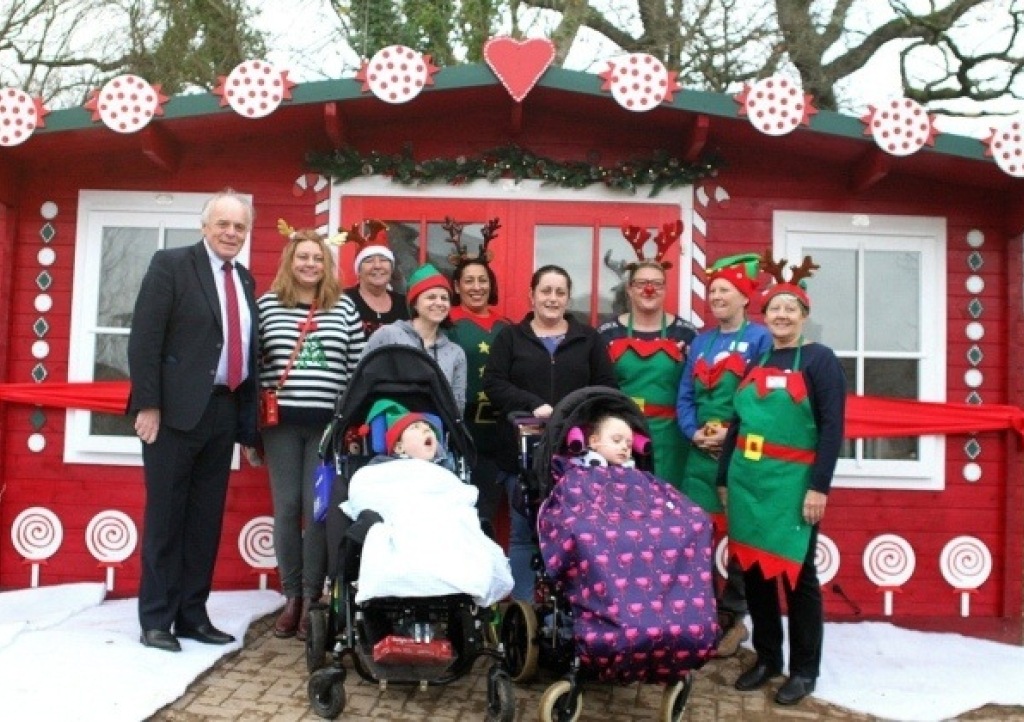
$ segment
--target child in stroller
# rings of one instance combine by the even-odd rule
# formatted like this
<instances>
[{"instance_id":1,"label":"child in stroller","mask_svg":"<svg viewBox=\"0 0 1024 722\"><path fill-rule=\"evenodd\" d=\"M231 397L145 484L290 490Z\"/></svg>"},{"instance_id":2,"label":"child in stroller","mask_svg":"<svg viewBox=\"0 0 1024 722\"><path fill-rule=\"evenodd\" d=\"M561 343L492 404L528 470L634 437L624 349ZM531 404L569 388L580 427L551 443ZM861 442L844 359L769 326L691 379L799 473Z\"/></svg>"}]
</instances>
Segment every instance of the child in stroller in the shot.
<instances>
[{"instance_id":1,"label":"child in stroller","mask_svg":"<svg viewBox=\"0 0 1024 722\"><path fill-rule=\"evenodd\" d=\"M477 488L466 484L442 464L446 456L435 429L425 414L413 413L395 401L383 399L374 404L369 415L371 420L383 414L387 428L386 441L390 455L378 457L355 473L349 483L349 497L341 508L355 523L349 533L363 537L361 568L355 600L359 604L378 597L422 597L462 593L471 595L478 605L487 607L504 598L513 588L509 563L501 548L483 533L476 510Z\"/></svg>"},{"instance_id":2,"label":"child in stroller","mask_svg":"<svg viewBox=\"0 0 1024 722\"><path fill-rule=\"evenodd\" d=\"M574 720L582 708L581 678L618 683L656 683L665 685L659 720L680 720L692 682L689 674L710 659L719 633L712 584L712 534L710 520L698 506L649 472L649 455L631 453L645 445L647 429L642 415L631 399L613 389L591 387L570 394L558 406L532 450L533 458L524 462L527 499L538 498L536 513L540 554L535 604L513 603L505 613L501 632L514 681L527 680L540 662L569 673L549 688L541 700L541 720Z\"/></svg>"},{"instance_id":3,"label":"child in stroller","mask_svg":"<svg viewBox=\"0 0 1024 722\"><path fill-rule=\"evenodd\" d=\"M487 671L488 722L511 721L515 713L513 691L501 652L485 639L494 611L480 605L512 585L506 558L481 530L473 505L476 488L467 483L474 453L473 444L442 372L428 353L416 347L388 346L374 350L362 358L321 444L321 458L333 461L338 471L326 522L330 557L331 603L311 609L306 651L307 665L311 675L306 689L312 710L322 717L335 718L345 707L346 656L360 677L383 688L389 684L444 685L465 675L482 655L495 661ZM439 587L431 580L432 574L409 574L416 588L389 591L372 578L374 571L388 573L398 558L372 558L395 540L404 550L415 533L421 545L434 545L441 526L450 525L454 515L461 534L473 539L469 565L486 571L487 581L465 591L465 580L448 576ZM415 489L421 520L407 503L381 492L404 486ZM443 448L446 467L414 456L439 457ZM458 498L456 509L438 508ZM397 446L402 458L386 456ZM461 563L449 561L444 568L458 568ZM356 521L341 511L344 505ZM437 498L421 501L437 491ZM427 429L418 421L430 420Z\"/></svg>"}]
</instances>

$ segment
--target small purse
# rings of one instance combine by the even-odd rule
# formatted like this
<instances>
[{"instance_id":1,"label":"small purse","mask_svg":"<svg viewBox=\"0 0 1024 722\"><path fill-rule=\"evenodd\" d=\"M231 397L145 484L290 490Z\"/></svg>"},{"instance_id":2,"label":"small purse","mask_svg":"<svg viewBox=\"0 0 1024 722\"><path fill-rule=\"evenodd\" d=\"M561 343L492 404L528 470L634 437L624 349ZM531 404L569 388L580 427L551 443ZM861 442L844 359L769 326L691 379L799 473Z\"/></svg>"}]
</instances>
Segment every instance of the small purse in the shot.
<instances>
[{"instance_id":1,"label":"small purse","mask_svg":"<svg viewBox=\"0 0 1024 722\"><path fill-rule=\"evenodd\" d=\"M277 392L284 384L300 351L310 327L312 318L316 309L315 301L311 306L287 365L274 387L261 389L259 396L258 416L260 429L275 426L279 423L279 409Z\"/></svg>"},{"instance_id":2,"label":"small purse","mask_svg":"<svg viewBox=\"0 0 1024 722\"><path fill-rule=\"evenodd\" d=\"M313 503L313 518L315 522L321 523L325 521L330 503L336 472L334 464L327 460L322 460L318 465L315 472Z\"/></svg>"}]
</instances>

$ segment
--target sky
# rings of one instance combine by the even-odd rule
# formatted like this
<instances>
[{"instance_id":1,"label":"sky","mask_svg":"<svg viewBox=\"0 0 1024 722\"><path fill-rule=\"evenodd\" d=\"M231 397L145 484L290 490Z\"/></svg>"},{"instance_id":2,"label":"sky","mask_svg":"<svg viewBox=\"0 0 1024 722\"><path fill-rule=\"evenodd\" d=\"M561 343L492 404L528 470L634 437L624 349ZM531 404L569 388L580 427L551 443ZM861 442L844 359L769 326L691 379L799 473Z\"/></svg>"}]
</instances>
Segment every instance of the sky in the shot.
<instances>
[{"instance_id":1,"label":"sky","mask_svg":"<svg viewBox=\"0 0 1024 722\"><path fill-rule=\"evenodd\" d=\"M340 21L327 8L326 0L293 0L292 2L264 3L256 25L270 34L270 51L266 59L280 69L289 69L289 78L300 81L324 78L353 77L360 64L359 55L350 48L333 40L332 33ZM852 75L841 86L851 97L852 107L844 113L860 116L867 112L869 104L877 106L902 96L898 67L899 48L890 43L872 58L863 69ZM577 40L565 64L567 68L597 73L604 69L604 61L618 52L595 34L585 31ZM985 119L958 119L940 116L935 123L940 131L984 138L989 134L993 121ZM861 20L866 28L878 21L877 13L889 3L862 0L856 7L864 8ZM1002 112L1024 113L1024 101L1010 101L992 104ZM634 4L626 0L591 0L595 6L624 7ZM980 16L978 44L987 40L987 16ZM991 0L992 9L999 10L1009 6L1012 0ZM542 34L545 26L540 23L526 29L531 37ZM910 0L911 7L921 5L924 0Z\"/></svg>"},{"instance_id":2,"label":"sky","mask_svg":"<svg viewBox=\"0 0 1024 722\"><path fill-rule=\"evenodd\" d=\"M53 697L56 685L62 698L75 701L74 718L77 722L137 722L182 696L191 682L242 643L216 647L182 639L182 652L173 654L143 647L138 640L137 599L106 600L103 583L78 583L0 593L0 720L32 719L36 722L62 722L70 717L65 705L41 705L39 701ZM814 696L831 704L885 719L909 722L944 720L988 704L1024 706L1021 672L1024 667L1024 647L995 643L954 634L914 632L883 622L826 623L823 665ZM214 592L207 608L218 626L242 641L249 624L282 607L284 598L275 591Z\"/></svg>"}]
</instances>

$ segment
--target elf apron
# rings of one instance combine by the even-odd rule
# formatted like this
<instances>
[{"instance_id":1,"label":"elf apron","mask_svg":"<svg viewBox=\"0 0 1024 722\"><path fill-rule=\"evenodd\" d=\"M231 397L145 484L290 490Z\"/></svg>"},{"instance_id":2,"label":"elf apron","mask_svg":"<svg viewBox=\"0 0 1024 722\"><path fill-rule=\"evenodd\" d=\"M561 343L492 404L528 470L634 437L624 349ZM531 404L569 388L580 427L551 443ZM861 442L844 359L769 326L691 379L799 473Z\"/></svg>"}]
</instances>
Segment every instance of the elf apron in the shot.
<instances>
[{"instance_id":1,"label":"elf apron","mask_svg":"<svg viewBox=\"0 0 1024 722\"><path fill-rule=\"evenodd\" d=\"M728 471L728 513L730 529L730 550L745 570L758 562L766 579L783 574L794 587L807 552L812 529L803 519L802 510L809 483L819 435L808 398L804 377L800 371L802 337L791 370L764 367L768 352L743 380L735 396L735 410L742 423Z\"/></svg>"},{"instance_id":2,"label":"elf apron","mask_svg":"<svg viewBox=\"0 0 1024 722\"><path fill-rule=\"evenodd\" d=\"M708 421L726 422L734 416L733 399L747 366L746 357L735 349L742 341L747 324L745 320L727 349L727 353L709 361L703 352L693 365L694 400L697 411L697 426L702 429ZM726 531L726 518L718 496L716 484L718 465L718 458L691 444L681 491L711 515L720 533ZM704 349L713 349L720 329Z\"/></svg>"},{"instance_id":3,"label":"elf apron","mask_svg":"<svg viewBox=\"0 0 1024 722\"><path fill-rule=\"evenodd\" d=\"M660 337L655 339L642 339L633 337L632 317L630 314L627 326L627 337L613 340L609 345L609 353L622 391L634 399L646 418L651 435L654 461L654 474L679 489L686 462L689 444L685 443L676 420L675 403L684 360L677 342L667 337L664 314Z\"/></svg>"}]
</instances>

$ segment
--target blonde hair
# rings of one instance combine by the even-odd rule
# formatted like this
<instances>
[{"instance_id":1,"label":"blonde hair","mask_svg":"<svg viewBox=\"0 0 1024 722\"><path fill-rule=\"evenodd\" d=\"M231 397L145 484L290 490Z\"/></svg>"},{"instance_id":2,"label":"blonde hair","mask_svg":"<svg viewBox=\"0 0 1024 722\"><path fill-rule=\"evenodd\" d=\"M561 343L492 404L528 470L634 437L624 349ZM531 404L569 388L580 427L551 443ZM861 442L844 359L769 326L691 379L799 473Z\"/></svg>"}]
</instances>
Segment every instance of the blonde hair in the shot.
<instances>
[{"instance_id":1,"label":"blonde hair","mask_svg":"<svg viewBox=\"0 0 1024 722\"><path fill-rule=\"evenodd\" d=\"M276 294L281 304L286 307L295 307L298 303L298 292L292 271L292 265L297 247L301 242L315 242L324 258L324 277L320 282L314 299L318 308L327 309L333 308L340 300L341 290L331 249L324 238L318 232L308 229L301 229L291 233L288 242L282 250L281 260L274 280L269 289Z\"/></svg>"}]
</instances>

